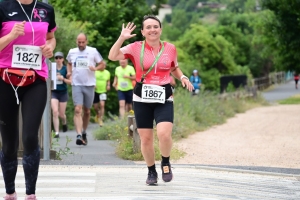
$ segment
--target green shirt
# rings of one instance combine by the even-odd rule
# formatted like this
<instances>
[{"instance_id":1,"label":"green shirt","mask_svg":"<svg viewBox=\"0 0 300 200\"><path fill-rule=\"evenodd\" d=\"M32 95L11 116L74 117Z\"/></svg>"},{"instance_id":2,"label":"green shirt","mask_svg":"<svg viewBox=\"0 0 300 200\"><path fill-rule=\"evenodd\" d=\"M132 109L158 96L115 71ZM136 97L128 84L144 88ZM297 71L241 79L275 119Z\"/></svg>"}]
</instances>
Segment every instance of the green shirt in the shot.
<instances>
[{"instance_id":1,"label":"green shirt","mask_svg":"<svg viewBox=\"0 0 300 200\"><path fill-rule=\"evenodd\" d=\"M110 79L110 72L107 70L102 70L104 71L97 70L96 72L95 70L96 85L95 92L100 94L101 93L106 93L107 91L107 81L111 80Z\"/></svg>"},{"instance_id":2,"label":"green shirt","mask_svg":"<svg viewBox=\"0 0 300 200\"><path fill-rule=\"evenodd\" d=\"M128 78L123 78L124 74L126 76L132 76L136 74L134 68L132 66L128 65L125 68L118 66L115 71L115 75L118 79L118 90L122 91L126 91L134 89L133 88L132 80Z\"/></svg>"}]
</instances>

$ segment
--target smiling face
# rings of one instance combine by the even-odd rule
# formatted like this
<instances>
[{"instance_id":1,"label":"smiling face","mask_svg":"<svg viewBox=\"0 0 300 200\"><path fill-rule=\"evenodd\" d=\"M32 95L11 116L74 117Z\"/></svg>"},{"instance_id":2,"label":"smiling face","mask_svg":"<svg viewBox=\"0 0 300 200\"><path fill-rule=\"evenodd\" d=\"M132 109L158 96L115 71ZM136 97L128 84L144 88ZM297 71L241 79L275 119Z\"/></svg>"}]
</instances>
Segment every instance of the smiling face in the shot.
<instances>
[{"instance_id":1,"label":"smiling face","mask_svg":"<svg viewBox=\"0 0 300 200\"><path fill-rule=\"evenodd\" d=\"M147 39L145 40L151 41L160 40L160 36L162 32L162 30L160 26L160 24L157 20L149 18L150 19L146 19L143 23L143 29L141 31L142 35Z\"/></svg>"}]
</instances>

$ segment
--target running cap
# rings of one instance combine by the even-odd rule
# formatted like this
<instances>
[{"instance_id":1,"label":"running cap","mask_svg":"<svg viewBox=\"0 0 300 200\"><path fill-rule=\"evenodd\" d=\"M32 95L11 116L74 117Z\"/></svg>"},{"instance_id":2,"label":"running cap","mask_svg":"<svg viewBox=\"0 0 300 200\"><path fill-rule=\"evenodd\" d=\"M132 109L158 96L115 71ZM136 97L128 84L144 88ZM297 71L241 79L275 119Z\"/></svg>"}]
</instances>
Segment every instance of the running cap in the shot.
<instances>
[{"instance_id":1,"label":"running cap","mask_svg":"<svg viewBox=\"0 0 300 200\"><path fill-rule=\"evenodd\" d=\"M61 52L56 52L54 56L55 57L64 57L64 54Z\"/></svg>"},{"instance_id":2,"label":"running cap","mask_svg":"<svg viewBox=\"0 0 300 200\"><path fill-rule=\"evenodd\" d=\"M193 73L198 73L198 71L197 70L193 70Z\"/></svg>"}]
</instances>

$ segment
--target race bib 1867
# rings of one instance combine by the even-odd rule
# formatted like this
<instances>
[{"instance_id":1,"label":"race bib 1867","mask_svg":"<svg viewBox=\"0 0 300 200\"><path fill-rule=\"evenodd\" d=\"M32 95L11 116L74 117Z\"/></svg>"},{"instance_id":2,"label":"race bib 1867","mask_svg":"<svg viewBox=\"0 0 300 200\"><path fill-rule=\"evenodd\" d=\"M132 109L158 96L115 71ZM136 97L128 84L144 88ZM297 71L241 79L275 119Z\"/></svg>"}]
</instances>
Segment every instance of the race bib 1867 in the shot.
<instances>
[{"instance_id":1,"label":"race bib 1867","mask_svg":"<svg viewBox=\"0 0 300 200\"><path fill-rule=\"evenodd\" d=\"M42 52L40 48L41 47L36 46L26 45L13 45L13 54L11 66L14 68L24 68L28 69L31 68L37 70L41 70L42 66Z\"/></svg>"},{"instance_id":2,"label":"race bib 1867","mask_svg":"<svg viewBox=\"0 0 300 200\"><path fill-rule=\"evenodd\" d=\"M160 86L156 85L148 84L143 84L142 89L142 100L140 101L147 103L165 103L165 87Z\"/></svg>"}]
</instances>

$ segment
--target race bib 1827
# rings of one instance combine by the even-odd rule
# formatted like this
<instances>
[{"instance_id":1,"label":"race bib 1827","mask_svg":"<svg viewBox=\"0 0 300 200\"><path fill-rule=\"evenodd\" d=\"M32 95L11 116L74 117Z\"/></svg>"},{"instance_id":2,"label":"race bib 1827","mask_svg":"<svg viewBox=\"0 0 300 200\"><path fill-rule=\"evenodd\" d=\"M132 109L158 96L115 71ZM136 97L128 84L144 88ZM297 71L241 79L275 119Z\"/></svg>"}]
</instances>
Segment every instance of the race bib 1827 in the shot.
<instances>
[{"instance_id":1,"label":"race bib 1827","mask_svg":"<svg viewBox=\"0 0 300 200\"><path fill-rule=\"evenodd\" d=\"M26 45L13 45L13 54L11 66L14 68L23 68L27 69L31 68L37 70L41 70L42 66L42 52L40 48L41 47L36 46Z\"/></svg>"},{"instance_id":2,"label":"race bib 1827","mask_svg":"<svg viewBox=\"0 0 300 200\"><path fill-rule=\"evenodd\" d=\"M141 95L142 100L140 101L147 103L165 103L165 87L160 86L156 85L148 84L143 84L142 89L142 97Z\"/></svg>"}]
</instances>

